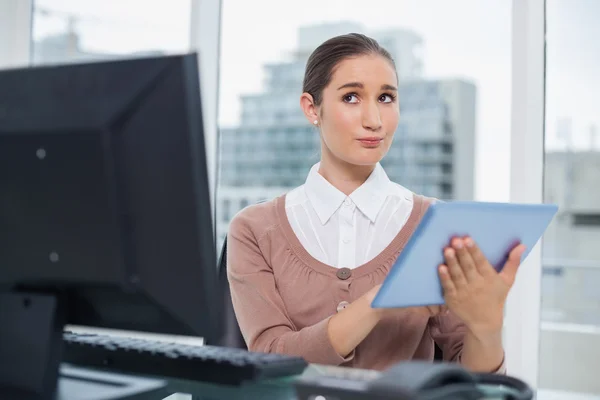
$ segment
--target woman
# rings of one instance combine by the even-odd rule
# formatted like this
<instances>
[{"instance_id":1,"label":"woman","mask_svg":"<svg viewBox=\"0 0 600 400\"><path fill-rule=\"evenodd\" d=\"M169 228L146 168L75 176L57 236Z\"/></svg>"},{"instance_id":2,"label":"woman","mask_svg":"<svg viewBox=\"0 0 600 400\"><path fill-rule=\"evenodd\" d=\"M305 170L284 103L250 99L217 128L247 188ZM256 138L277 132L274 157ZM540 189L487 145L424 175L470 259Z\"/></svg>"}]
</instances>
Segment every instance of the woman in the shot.
<instances>
[{"instance_id":1,"label":"woman","mask_svg":"<svg viewBox=\"0 0 600 400\"><path fill-rule=\"evenodd\" d=\"M398 124L397 74L390 54L375 41L361 34L349 34L330 39L317 48L308 59L300 103L306 117L321 133L321 161L310 170L305 184L274 200L243 209L231 222L228 240L228 273L233 304L241 330L250 350L298 355L313 363L382 369L403 360L433 358L435 342L440 346L446 360L459 362L474 371L499 372L503 370L504 354L501 339L504 303L520 262L523 246L514 248L502 273L495 272L470 238L455 238L444 251L446 263L438 268L448 309L440 307L386 310L373 309L370 305L386 275L421 219L431 199L417 195L390 181L379 163L389 149Z\"/></svg>"}]
</instances>

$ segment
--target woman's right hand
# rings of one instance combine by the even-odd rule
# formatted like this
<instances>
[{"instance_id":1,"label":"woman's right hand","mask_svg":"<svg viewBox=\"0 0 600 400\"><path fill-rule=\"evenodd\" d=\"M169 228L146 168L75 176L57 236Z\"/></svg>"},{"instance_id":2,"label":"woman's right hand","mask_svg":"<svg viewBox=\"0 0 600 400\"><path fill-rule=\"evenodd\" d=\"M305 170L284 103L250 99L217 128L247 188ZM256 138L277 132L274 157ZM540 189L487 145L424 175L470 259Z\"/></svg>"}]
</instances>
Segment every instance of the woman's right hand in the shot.
<instances>
[{"instance_id":1,"label":"woman's right hand","mask_svg":"<svg viewBox=\"0 0 600 400\"><path fill-rule=\"evenodd\" d=\"M446 305L430 305L428 306L413 307L397 308L380 308L376 309L374 308L372 309L381 314L381 316L392 313L396 313L399 311L410 311L415 312L427 317L432 317L441 315L445 315L448 313L448 309ZM382 285L378 284L372 288L364 295L369 305L372 303Z\"/></svg>"}]
</instances>

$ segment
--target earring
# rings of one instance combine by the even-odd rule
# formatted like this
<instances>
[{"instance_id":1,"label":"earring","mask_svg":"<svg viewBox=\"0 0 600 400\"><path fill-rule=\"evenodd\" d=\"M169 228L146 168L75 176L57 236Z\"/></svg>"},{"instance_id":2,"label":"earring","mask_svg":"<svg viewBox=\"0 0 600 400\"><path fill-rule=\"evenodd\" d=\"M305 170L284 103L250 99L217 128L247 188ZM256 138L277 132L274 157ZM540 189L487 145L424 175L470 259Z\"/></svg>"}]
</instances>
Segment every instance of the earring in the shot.
<instances>
[{"instance_id":1,"label":"earring","mask_svg":"<svg viewBox=\"0 0 600 400\"><path fill-rule=\"evenodd\" d=\"M318 120L314 120L313 123L314 125L318 125Z\"/></svg>"}]
</instances>

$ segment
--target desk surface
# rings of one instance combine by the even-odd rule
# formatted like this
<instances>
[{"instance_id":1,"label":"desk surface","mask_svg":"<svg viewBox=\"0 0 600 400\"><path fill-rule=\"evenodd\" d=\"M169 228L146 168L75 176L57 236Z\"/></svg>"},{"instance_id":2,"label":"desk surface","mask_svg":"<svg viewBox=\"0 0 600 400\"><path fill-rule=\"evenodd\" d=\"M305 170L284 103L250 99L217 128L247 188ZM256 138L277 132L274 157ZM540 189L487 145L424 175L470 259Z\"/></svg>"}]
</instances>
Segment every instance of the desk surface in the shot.
<instances>
[{"instance_id":1,"label":"desk surface","mask_svg":"<svg viewBox=\"0 0 600 400\"><path fill-rule=\"evenodd\" d=\"M209 400L226 398L231 400L244 399L262 399L267 400L271 399L298 400L293 382L297 379L324 375L336 377L337 376L352 379L343 384L344 388L355 384L359 394L364 388L364 381L375 379L383 374L379 371L355 369L312 364L308 366L304 373L298 376L282 379L265 380L259 383L251 383L236 387L229 387L185 381L170 380L168 388L174 392L193 394L193 399ZM492 398L497 400L502 399L509 393L514 393L514 389L502 386L492 386L484 385L479 387Z\"/></svg>"},{"instance_id":2,"label":"desk surface","mask_svg":"<svg viewBox=\"0 0 600 400\"><path fill-rule=\"evenodd\" d=\"M281 379L265 380L258 383L250 383L237 387L220 386L212 384L170 379L168 382L168 390L174 393L187 393L193 395L195 400L197 398L203 399L218 399L225 398L233 400L240 399L262 399L267 400L272 399L293 400L297 400L293 384L294 380L300 377L307 377L323 375L337 375L361 377L364 379L373 379L380 376L381 372L377 371L354 369L313 364L307 367L304 373L298 376Z\"/></svg>"},{"instance_id":3,"label":"desk surface","mask_svg":"<svg viewBox=\"0 0 600 400\"><path fill-rule=\"evenodd\" d=\"M298 400L294 380L324 375L348 379L336 381L326 379L327 384L334 383L331 388L338 396L340 388L353 391L346 393L360 399L367 394L367 382L380 376L383 373L376 371L317 365L309 365L303 374L287 378L247 383L240 386L228 386L166 378L140 377L75 367L64 364L61 368L61 379L59 383L59 400L102 400L109 399L113 400L184 399L190 396L170 396L174 394L190 394L194 400L215 400L219 399L246 400L258 399L263 400ZM501 400L511 389L500 386L481 387L492 398ZM314 393L314 383L309 380L308 385L302 385L304 398L324 393L320 381L318 386L320 393Z\"/></svg>"},{"instance_id":4,"label":"desk surface","mask_svg":"<svg viewBox=\"0 0 600 400\"><path fill-rule=\"evenodd\" d=\"M307 377L323 375L339 375L353 378L353 376L358 380L373 379L379 377L382 373L378 371L354 369L312 364L301 375L283 379L276 379L243 385L239 387L230 387L179 380L164 380L166 387L157 387L153 395L149 397L154 400L164 398L171 400L189 400L191 394L193 399L209 400L226 398L234 400L239 399L283 399L296 400L295 389L293 385L294 380L300 377ZM540 390L537 395L537 400L554 400L573 397L582 400L600 400L600 395L583 395L577 396L573 393L558 392L547 390ZM155 378L134 377L137 386L146 386L150 388L157 383ZM111 373L102 372L99 374L109 376L113 379L127 378L127 376ZM69 379L73 373L65 363L61 372L69 372L63 378ZM69 395L58 397L69 399L73 398L77 399L81 397L74 397ZM85 399L91 399L90 393L86 393ZM93 370L88 370L94 375L98 372Z\"/></svg>"}]
</instances>

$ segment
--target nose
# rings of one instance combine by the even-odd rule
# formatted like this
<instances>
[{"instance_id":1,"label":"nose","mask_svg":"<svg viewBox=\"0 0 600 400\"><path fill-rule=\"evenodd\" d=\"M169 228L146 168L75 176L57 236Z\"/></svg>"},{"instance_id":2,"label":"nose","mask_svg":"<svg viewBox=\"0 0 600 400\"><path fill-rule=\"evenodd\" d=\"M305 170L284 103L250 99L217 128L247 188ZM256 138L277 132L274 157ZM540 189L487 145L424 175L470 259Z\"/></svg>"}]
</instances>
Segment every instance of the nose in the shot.
<instances>
[{"instance_id":1,"label":"nose","mask_svg":"<svg viewBox=\"0 0 600 400\"><path fill-rule=\"evenodd\" d=\"M381 117L379 108L378 104L368 103L365 107L363 111L363 119L362 123L364 128L369 130L376 131L380 129L382 125Z\"/></svg>"}]
</instances>

